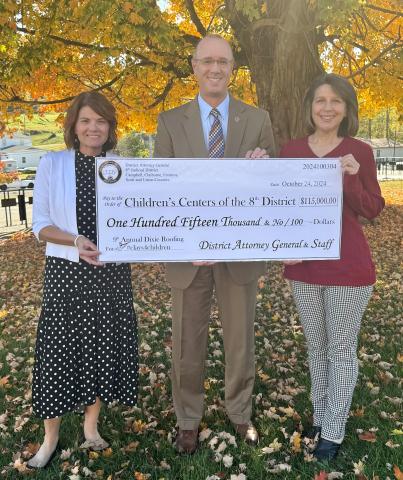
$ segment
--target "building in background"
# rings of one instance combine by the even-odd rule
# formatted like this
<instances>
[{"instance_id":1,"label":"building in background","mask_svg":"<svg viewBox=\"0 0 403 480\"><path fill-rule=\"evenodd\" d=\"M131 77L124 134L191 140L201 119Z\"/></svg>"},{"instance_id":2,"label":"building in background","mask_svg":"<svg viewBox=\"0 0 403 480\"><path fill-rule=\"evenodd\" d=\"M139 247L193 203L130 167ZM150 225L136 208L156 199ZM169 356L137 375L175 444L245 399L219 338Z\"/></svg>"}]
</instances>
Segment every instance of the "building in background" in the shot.
<instances>
[{"instance_id":1,"label":"building in background","mask_svg":"<svg viewBox=\"0 0 403 480\"><path fill-rule=\"evenodd\" d=\"M391 139L382 138L378 138L368 139L363 138L361 139L372 147L375 159L381 158L386 159L391 159L396 158L403 159L403 144L402 144Z\"/></svg>"},{"instance_id":2,"label":"building in background","mask_svg":"<svg viewBox=\"0 0 403 480\"><path fill-rule=\"evenodd\" d=\"M9 171L35 168L39 165L39 161L46 152L46 151L32 146L32 141L29 135L27 135L17 132L11 136L6 135L0 138L0 154L1 160Z\"/></svg>"}]
</instances>

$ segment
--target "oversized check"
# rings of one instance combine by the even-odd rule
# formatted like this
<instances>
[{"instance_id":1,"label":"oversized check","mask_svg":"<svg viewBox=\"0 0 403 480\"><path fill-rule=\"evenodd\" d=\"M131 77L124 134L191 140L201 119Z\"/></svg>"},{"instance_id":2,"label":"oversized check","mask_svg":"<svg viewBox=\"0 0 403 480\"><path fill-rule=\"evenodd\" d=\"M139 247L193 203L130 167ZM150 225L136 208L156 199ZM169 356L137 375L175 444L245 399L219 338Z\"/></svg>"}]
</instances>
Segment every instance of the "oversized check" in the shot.
<instances>
[{"instance_id":1,"label":"oversized check","mask_svg":"<svg viewBox=\"0 0 403 480\"><path fill-rule=\"evenodd\" d=\"M338 159L155 159L133 158L96 158L96 173L98 246L101 253L100 260L107 262L229 261L297 259L338 259L340 250L342 199L342 174Z\"/></svg>"}]
</instances>

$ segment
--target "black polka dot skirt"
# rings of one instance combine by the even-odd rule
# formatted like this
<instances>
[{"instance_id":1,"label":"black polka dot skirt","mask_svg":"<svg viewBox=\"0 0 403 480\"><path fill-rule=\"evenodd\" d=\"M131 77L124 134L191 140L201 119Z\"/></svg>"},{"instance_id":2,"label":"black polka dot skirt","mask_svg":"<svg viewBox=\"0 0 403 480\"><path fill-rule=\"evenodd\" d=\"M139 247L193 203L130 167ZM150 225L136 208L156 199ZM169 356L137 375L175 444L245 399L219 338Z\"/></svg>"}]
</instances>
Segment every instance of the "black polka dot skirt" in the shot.
<instances>
[{"instance_id":1,"label":"black polka dot skirt","mask_svg":"<svg viewBox=\"0 0 403 480\"><path fill-rule=\"evenodd\" d=\"M39 320L33 374L33 410L35 415L43 419L54 418L94 403L97 397L106 402L117 402L127 405L134 405L137 399L138 379L137 323L133 307L130 266L126 264L108 264L104 267L94 267L81 260L77 263L65 259L48 256L46 261L42 310ZM85 157L77 152L76 157L76 203L78 231L96 243L96 225L94 167L94 157Z\"/></svg>"}]
</instances>

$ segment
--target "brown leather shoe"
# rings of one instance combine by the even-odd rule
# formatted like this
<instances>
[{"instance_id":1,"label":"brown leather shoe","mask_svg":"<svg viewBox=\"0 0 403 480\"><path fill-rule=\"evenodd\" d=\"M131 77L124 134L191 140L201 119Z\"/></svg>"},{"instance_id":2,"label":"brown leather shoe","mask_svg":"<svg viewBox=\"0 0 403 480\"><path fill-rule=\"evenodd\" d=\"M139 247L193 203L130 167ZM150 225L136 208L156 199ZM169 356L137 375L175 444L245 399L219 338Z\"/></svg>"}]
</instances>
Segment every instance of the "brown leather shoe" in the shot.
<instances>
[{"instance_id":1,"label":"brown leather shoe","mask_svg":"<svg viewBox=\"0 0 403 480\"><path fill-rule=\"evenodd\" d=\"M192 430L183 430L179 428L176 439L175 446L178 453L183 453L190 454L194 453L197 448L198 444L198 429Z\"/></svg>"},{"instance_id":2,"label":"brown leather shoe","mask_svg":"<svg viewBox=\"0 0 403 480\"><path fill-rule=\"evenodd\" d=\"M259 436L257 431L255 427L252 423L253 422L250 422L246 424L233 424L233 426L237 434L247 443L251 445L257 445L259 441Z\"/></svg>"}]
</instances>

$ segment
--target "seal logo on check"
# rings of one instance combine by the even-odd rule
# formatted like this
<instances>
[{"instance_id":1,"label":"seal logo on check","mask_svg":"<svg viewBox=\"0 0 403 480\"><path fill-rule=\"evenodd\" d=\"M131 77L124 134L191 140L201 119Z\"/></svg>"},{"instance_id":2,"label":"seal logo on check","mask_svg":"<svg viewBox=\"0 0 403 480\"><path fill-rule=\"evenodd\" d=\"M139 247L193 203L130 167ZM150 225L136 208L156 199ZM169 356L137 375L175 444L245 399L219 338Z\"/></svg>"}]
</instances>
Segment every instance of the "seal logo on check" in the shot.
<instances>
[{"instance_id":1,"label":"seal logo on check","mask_svg":"<svg viewBox=\"0 0 403 480\"><path fill-rule=\"evenodd\" d=\"M120 179L122 174L122 170L119 164L113 160L109 160L104 162L100 165L98 170L99 176L103 182L110 184L115 183Z\"/></svg>"}]
</instances>

